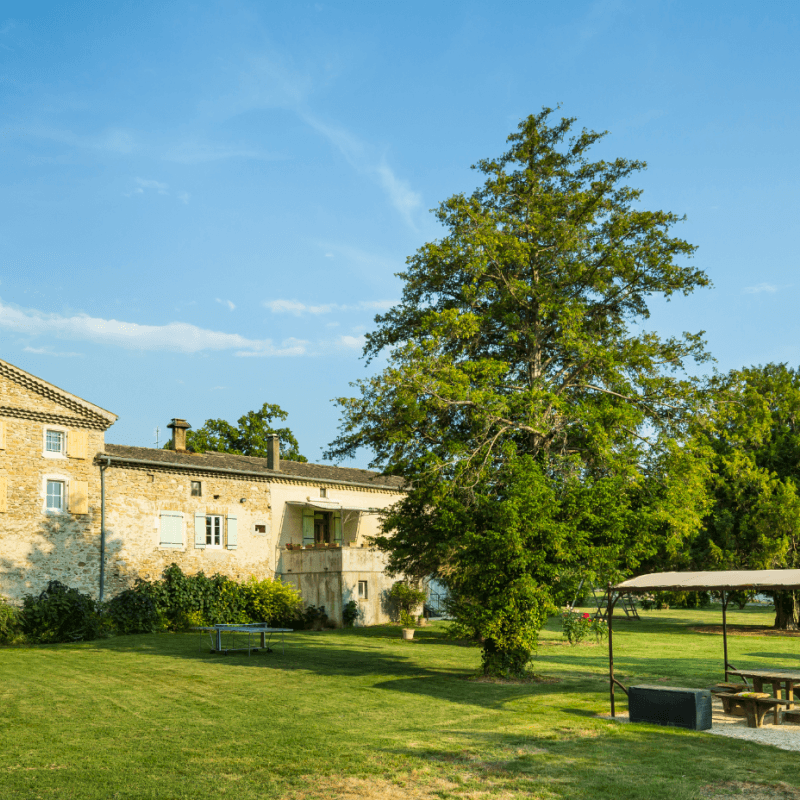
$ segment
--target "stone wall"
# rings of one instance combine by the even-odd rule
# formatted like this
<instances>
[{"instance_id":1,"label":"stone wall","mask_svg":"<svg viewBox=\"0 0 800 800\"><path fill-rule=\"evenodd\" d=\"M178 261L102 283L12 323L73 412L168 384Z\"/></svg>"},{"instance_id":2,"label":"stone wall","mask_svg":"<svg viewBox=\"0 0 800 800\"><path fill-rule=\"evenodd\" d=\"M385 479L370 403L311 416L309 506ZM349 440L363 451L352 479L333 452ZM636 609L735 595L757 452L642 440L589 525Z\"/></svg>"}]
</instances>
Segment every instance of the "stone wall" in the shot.
<instances>
[{"instance_id":1,"label":"stone wall","mask_svg":"<svg viewBox=\"0 0 800 800\"><path fill-rule=\"evenodd\" d=\"M41 591L49 580L57 579L86 591L97 592L99 572L99 470L93 463L94 454L104 450L104 431L96 419L84 418L76 411L15 382L0 373L0 491L0 554L0 593L17 602L25 593ZM76 499L79 492L87 491L88 501L84 512L72 515L68 525L45 514L46 482L48 478L65 482L68 498ZM44 454L45 430L49 428L62 431L66 437L68 454Z\"/></svg>"}]
</instances>

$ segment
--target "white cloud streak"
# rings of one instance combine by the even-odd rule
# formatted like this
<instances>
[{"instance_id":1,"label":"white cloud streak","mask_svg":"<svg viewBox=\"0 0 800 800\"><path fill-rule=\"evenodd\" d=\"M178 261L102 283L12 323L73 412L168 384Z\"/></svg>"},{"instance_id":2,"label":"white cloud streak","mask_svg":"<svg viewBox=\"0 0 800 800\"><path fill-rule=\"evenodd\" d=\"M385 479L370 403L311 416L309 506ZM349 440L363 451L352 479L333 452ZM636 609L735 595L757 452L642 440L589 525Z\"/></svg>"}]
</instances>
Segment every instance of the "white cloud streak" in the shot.
<instances>
[{"instance_id":1,"label":"white cloud streak","mask_svg":"<svg viewBox=\"0 0 800 800\"><path fill-rule=\"evenodd\" d=\"M774 285L766 283L762 283L757 285L743 288L743 292L749 294L754 294L766 292L769 293L773 293L777 291L778 287Z\"/></svg>"},{"instance_id":2,"label":"white cloud streak","mask_svg":"<svg viewBox=\"0 0 800 800\"><path fill-rule=\"evenodd\" d=\"M376 301L363 301L351 305L337 304L309 305L296 300L280 300L265 301L263 305L273 313L288 313L299 317L305 314L318 315L334 312L367 310L365 311L385 311L396 305L397 301L384 300Z\"/></svg>"},{"instance_id":3,"label":"white cloud streak","mask_svg":"<svg viewBox=\"0 0 800 800\"><path fill-rule=\"evenodd\" d=\"M169 351L192 354L197 352L234 350L236 356L258 356L265 357L308 355L309 342L289 337L276 346L271 339L258 340L246 338L240 335L204 329L188 323L172 322L165 325L149 325L91 317L85 314L66 316L16 308L0 303L0 330L31 336L54 336L60 339L84 341L142 351Z\"/></svg>"},{"instance_id":4,"label":"white cloud streak","mask_svg":"<svg viewBox=\"0 0 800 800\"><path fill-rule=\"evenodd\" d=\"M230 311L235 310L236 306L232 301L228 300L223 300L219 298L216 298L216 302L220 304L228 307Z\"/></svg>"}]
</instances>

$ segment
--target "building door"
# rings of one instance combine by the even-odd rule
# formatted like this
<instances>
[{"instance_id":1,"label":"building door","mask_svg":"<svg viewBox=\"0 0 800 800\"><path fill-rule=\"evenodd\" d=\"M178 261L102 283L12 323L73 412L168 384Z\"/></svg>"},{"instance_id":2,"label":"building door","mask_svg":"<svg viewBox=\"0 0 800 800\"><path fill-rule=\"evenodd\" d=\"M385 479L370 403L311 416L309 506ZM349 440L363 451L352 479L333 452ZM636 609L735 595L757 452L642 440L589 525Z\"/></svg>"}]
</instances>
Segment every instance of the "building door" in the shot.
<instances>
[{"instance_id":1,"label":"building door","mask_svg":"<svg viewBox=\"0 0 800 800\"><path fill-rule=\"evenodd\" d=\"M330 543L330 536L329 513L316 511L314 514L314 529L315 543L319 544L326 543Z\"/></svg>"}]
</instances>

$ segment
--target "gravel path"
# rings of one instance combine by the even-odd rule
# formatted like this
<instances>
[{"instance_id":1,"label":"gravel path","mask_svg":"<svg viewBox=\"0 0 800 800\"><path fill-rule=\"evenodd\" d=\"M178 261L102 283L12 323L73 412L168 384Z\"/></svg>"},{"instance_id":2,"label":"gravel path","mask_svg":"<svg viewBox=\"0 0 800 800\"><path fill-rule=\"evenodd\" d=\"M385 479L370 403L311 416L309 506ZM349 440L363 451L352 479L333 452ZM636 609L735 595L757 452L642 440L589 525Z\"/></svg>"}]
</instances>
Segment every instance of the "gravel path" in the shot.
<instances>
[{"instance_id":1,"label":"gravel path","mask_svg":"<svg viewBox=\"0 0 800 800\"><path fill-rule=\"evenodd\" d=\"M749 728L745 718L731 716L724 714L721 701L714 698L712 702L712 728L703 733L746 740L765 745L770 745L785 750L800 751L800 725L792 724L768 724L766 719L762 728ZM616 721L625 723L629 722L628 712L617 713ZM610 718L610 714L600 714L601 718Z\"/></svg>"}]
</instances>

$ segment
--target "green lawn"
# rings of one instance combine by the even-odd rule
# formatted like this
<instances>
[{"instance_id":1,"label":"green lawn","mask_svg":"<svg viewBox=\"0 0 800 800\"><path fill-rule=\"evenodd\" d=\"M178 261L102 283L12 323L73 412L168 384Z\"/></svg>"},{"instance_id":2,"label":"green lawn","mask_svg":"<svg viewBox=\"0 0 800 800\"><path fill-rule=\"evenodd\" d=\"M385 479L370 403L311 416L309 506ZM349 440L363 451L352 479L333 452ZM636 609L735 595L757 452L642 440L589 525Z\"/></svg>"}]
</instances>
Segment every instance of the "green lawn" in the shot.
<instances>
[{"instance_id":1,"label":"green lawn","mask_svg":"<svg viewBox=\"0 0 800 800\"><path fill-rule=\"evenodd\" d=\"M534 669L555 682L517 685L474 682L480 652L445 639L441 624L417 631L415 642L402 642L397 628L295 633L287 637L287 654L217 656L198 650L197 635L125 636L87 644L0 649L0 798L307 798L473 798L494 797L663 799L756 796L754 784L779 787L758 797L800 797L800 754L679 729L615 723L594 716L607 710L606 647L594 645L565 646L555 619L544 633ZM641 622L621 621L614 629L617 672L625 684L645 682L702 687L722 677L722 637L690 632L690 625L720 623L719 609L647 612ZM731 661L738 665L796 667L800 661L800 638L734 636L729 639ZM765 610L730 614L732 623L757 624L772 620ZM751 786L743 796L724 785Z\"/></svg>"}]
</instances>

